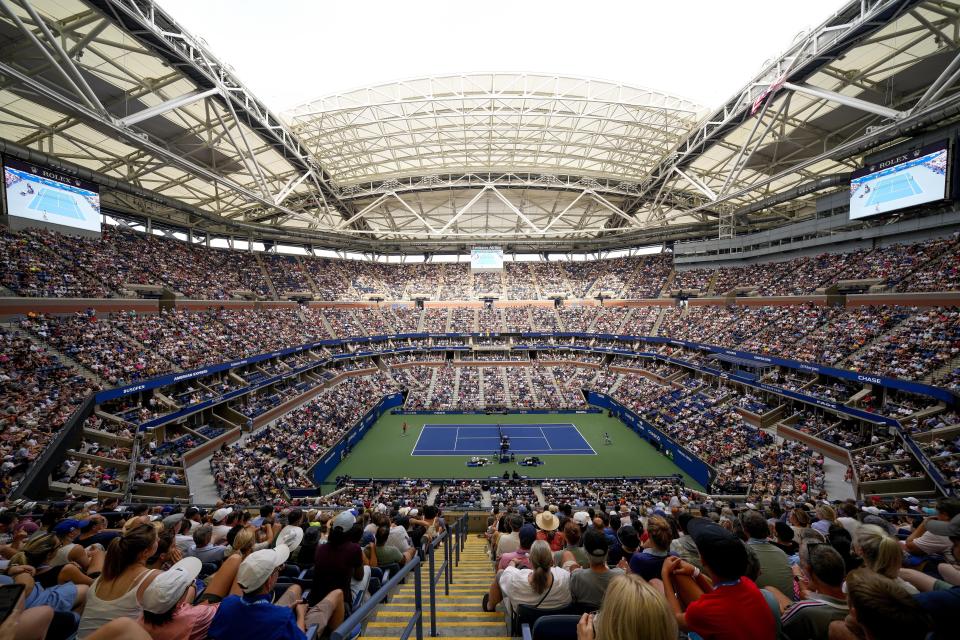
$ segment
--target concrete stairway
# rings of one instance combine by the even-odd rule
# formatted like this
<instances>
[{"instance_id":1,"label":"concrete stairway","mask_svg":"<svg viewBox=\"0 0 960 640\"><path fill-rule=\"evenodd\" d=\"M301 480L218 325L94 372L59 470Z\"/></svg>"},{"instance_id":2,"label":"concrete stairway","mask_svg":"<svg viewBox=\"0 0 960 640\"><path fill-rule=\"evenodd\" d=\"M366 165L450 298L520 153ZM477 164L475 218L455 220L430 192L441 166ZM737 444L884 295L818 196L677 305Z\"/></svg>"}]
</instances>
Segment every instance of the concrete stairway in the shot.
<instances>
[{"instance_id":1,"label":"concrete stairway","mask_svg":"<svg viewBox=\"0 0 960 640\"><path fill-rule=\"evenodd\" d=\"M253 252L255 259L258 264L270 291L272 300L278 300L278 294L266 265L258 252Z\"/></svg>"},{"instance_id":2,"label":"concrete stairway","mask_svg":"<svg viewBox=\"0 0 960 640\"><path fill-rule=\"evenodd\" d=\"M960 367L960 356L957 356L923 378L921 382L928 384L933 384L935 380L945 375L954 369Z\"/></svg>"},{"instance_id":3,"label":"concrete stairway","mask_svg":"<svg viewBox=\"0 0 960 640\"><path fill-rule=\"evenodd\" d=\"M9 322L6 328L12 333L18 334L49 354L57 357L62 364L71 368L88 380L97 384L107 387L111 386L94 372L81 364L76 360L68 356L34 334L21 328L15 322Z\"/></svg>"},{"instance_id":4,"label":"concrete stairway","mask_svg":"<svg viewBox=\"0 0 960 640\"><path fill-rule=\"evenodd\" d=\"M487 555L484 541L470 533L460 557L460 565L453 568L453 579L448 596L444 595L443 580L438 584L436 592L436 624L439 637L450 639L455 638L494 638L506 640L510 635L502 612L487 613L481 610L482 595L487 592L494 575L492 564ZM362 638L398 638L414 608L415 600L415 583L411 574L390 601L378 608L373 620L366 625ZM430 637L430 627L428 563L424 564L421 590L423 614L424 637ZM436 567L438 571L443 555L439 548L436 557Z\"/></svg>"},{"instance_id":5,"label":"concrete stairway","mask_svg":"<svg viewBox=\"0 0 960 640\"><path fill-rule=\"evenodd\" d=\"M658 336L660 327L664 320L667 308L661 307L656 310L657 317L652 327L650 332L652 336Z\"/></svg>"},{"instance_id":6,"label":"concrete stairway","mask_svg":"<svg viewBox=\"0 0 960 640\"><path fill-rule=\"evenodd\" d=\"M664 282L661 288L659 297L669 297L669 293L672 288L674 282L676 278L677 272L671 268L671 271Z\"/></svg>"}]
</instances>

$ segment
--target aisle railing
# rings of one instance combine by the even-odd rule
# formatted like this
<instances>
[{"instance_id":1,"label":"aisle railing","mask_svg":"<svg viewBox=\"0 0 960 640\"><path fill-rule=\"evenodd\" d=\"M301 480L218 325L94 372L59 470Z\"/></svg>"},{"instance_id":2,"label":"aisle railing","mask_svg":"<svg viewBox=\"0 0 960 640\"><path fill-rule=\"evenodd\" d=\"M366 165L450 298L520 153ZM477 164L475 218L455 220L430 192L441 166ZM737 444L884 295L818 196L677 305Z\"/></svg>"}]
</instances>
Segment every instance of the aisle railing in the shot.
<instances>
[{"instance_id":1,"label":"aisle railing","mask_svg":"<svg viewBox=\"0 0 960 640\"><path fill-rule=\"evenodd\" d=\"M450 594L449 586L453 581L453 567L459 563L459 555L465 544L467 536L468 515L464 514L428 543L424 544L417 555L386 582L345 620L330 636L330 640L347 640L355 636L357 627L363 624L405 579L413 572L414 578L414 609L399 638L405 640L415 632L417 640L423 640L423 617L424 603L421 591L423 564L427 564L429 587L430 637L437 637L436 593L441 581L443 581L444 596ZM438 568L436 554L438 547L442 549L443 558Z\"/></svg>"}]
</instances>

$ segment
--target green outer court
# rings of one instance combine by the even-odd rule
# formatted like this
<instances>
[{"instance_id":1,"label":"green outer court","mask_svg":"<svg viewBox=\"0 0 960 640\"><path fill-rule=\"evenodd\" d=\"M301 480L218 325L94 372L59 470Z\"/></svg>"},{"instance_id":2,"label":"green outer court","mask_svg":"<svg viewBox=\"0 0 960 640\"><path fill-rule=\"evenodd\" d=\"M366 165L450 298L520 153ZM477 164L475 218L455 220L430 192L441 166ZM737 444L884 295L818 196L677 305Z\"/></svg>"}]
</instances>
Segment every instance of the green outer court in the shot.
<instances>
[{"instance_id":1,"label":"green outer court","mask_svg":"<svg viewBox=\"0 0 960 640\"><path fill-rule=\"evenodd\" d=\"M354 447L348 458L339 464L326 480L331 483L335 477L346 474L359 478L485 478L502 475L505 470L535 478L645 476L682 475L688 487L702 491L703 487L617 418L609 418L605 412L585 414L570 413L548 414L496 414L396 415L385 413ZM466 467L469 455L431 456L415 456L411 455L424 424L488 424L492 422L516 424L573 423L598 455L539 455L545 464L538 467L523 467L516 464L495 464L483 467ZM613 445L604 445L602 435L605 431L609 432ZM405 420L408 425L407 436L401 436L401 425Z\"/></svg>"}]
</instances>

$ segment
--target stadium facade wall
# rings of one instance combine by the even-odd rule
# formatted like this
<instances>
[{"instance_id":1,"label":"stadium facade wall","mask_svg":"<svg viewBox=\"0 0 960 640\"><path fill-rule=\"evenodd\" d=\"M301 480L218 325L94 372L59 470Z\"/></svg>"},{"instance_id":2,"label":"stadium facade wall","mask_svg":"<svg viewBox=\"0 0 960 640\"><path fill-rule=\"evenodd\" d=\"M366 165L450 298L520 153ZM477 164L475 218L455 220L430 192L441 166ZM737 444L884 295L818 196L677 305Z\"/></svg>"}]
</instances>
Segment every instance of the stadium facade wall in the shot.
<instances>
[{"instance_id":1,"label":"stadium facade wall","mask_svg":"<svg viewBox=\"0 0 960 640\"><path fill-rule=\"evenodd\" d=\"M174 301L173 305L174 309L192 311L206 311L212 308L239 309L266 309L289 308L296 308L299 303L287 301L278 301L230 300L218 301L179 299Z\"/></svg>"},{"instance_id":2,"label":"stadium facade wall","mask_svg":"<svg viewBox=\"0 0 960 640\"><path fill-rule=\"evenodd\" d=\"M785 261L805 256L813 256L825 253L840 254L860 249L946 237L960 229L960 207L950 211L923 216L881 226L845 230L850 224L847 213L809 220L767 231L726 239L681 243L675 244L673 263L678 272L698 268L726 268L754 264ZM842 198L848 198L847 192L842 192Z\"/></svg>"},{"instance_id":3,"label":"stadium facade wall","mask_svg":"<svg viewBox=\"0 0 960 640\"><path fill-rule=\"evenodd\" d=\"M676 300L673 298L650 298L648 299L605 300L603 306L614 307L649 307L653 306L662 307L671 307L676 306Z\"/></svg>"},{"instance_id":4,"label":"stadium facade wall","mask_svg":"<svg viewBox=\"0 0 960 640\"><path fill-rule=\"evenodd\" d=\"M307 303L308 308L317 309L369 309L376 308L380 305L374 302L356 302L320 301L312 301ZM390 306L412 306L413 303L390 302ZM290 303L290 306L297 306L297 303Z\"/></svg>"},{"instance_id":5,"label":"stadium facade wall","mask_svg":"<svg viewBox=\"0 0 960 640\"><path fill-rule=\"evenodd\" d=\"M528 307L526 306L534 307L553 308L555 303L551 300L505 300L503 301L498 301L495 306L500 308L523 307Z\"/></svg>"},{"instance_id":6,"label":"stadium facade wall","mask_svg":"<svg viewBox=\"0 0 960 640\"><path fill-rule=\"evenodd\" d=\"M25 316L31 313L60 314L68 314L82 312L90 308L106 313L114 313L122 311L135 311L139 313L157 313L159 309L159 301L154 299L133 299L119 298L111 299L61 298L35 298L5 297L0 299L0 318L7 319L18 316ZM208 307L214 303L207 303Z\"/></svg>"},{"instance_id":7,"label":"stadium facade wall","mask_svg":"<svg viewBox=\"0 0 960 640\"><path fill-rule=\"evenodd\" d=\"M908 293L896 294L888 293L866 294L855 294L846 296L846 307L892 305L915 306L960 306L960 292L934 292L930 293Z\"/></svg>"}]
</instances>

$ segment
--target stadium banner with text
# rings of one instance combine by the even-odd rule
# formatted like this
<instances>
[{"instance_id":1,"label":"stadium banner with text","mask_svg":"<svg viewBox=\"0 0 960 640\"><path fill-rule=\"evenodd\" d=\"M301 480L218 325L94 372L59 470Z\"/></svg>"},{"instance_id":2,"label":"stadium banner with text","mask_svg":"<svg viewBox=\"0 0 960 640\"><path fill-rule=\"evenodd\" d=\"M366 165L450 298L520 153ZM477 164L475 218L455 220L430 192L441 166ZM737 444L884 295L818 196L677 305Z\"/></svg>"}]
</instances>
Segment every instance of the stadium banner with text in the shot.
<instances>
[{"instance_id":1,"label":"stadium banner with text","mask_svg":"<svg viewBox=\"0 0 960 640\"><path fill-rule=\"evenodd\" d=\"M601 413L599 409L594 408L582 409L564 408L556 409L515 409L507 407L503 410L488 409L478 410L425 410L421 409L401 410L395 410L391 412L396 415L501 415L506 414L529 415L556 414L582 414Z\"/></svg>"},{"instance_id":2,"label":"stadium banner with text","mask_svg":"<svg viewBox=\"0 0 960 640\"><path fill-rule=\"evenodd\" d=\"M281 357L324 346L325 341L321 341L268 353L255 355L224 363L208 365L202 368L159 376L147 379L128 385L98 392L95 397L96 403L100 404L135 393L165 387L181 382L210 375L261 362L274 358ZM329 359L311 363L301 370L306 370L318 367L329 362ZM282 374L279 379L287 378L301 372L300 369Z\"/></svg>"},{"instance_id":3,"label":"stadium banner with text","mask_svg":"<svg viewBox=\"0 0 960 640\"><path fill-rule=\"evenodd\" d=\"M318 486L330 475L339 463L345 458L348 448L352 448L366 433L384 413L404 403L404 393L395 393L383 397L376 406L367 412L355 425L324 453L323 457L316 462L309 472L310 476Z\"/></svg>"},{"instance_id":4,"label":"stadium banner with text","mask_svg":"<svg viewBox=\"0 0 960 640\"><path fill-rule=\"evenodd\" d=\"M824 366L770 356L765 356L704 344L652 336L635 336L573 332L551 333L522 333L523 338L559 338L604 339L625 342L644 342L652 344L668 344L709 353L716 353L737 357L771 366L779 366L811 373L817 373L842 379L871 384L932 397L952 405L957 402L956 396L946 389L916 382ZM174 373L143 380L133 384L99 392L96 396L97 404L135 393L168 386L184 381L320 347L341 346L355 341L348 339L318 341L308 344L253 356L225 363L211 365L190 371ZM571 345L564 346L544 344L535 346L553 350L564 349L643 357L656 357L656 353L623 348ZM496 334L414 334L396 334L395 339L421 339L429 337L477 337ZM457 350L466 352L472 348L464 346L433 346L422 349L439 352ZM386 355L400 350L391 349L380 351L365 351L365 357L372 355ZM355 354L337 354L336 359L344 359L361 357ZM369 340L380 342L387 338L376 336ZM409 351L415 348L405 347L401 351Z\"/></svg>"},{"instance_id":5,"label":"stadium banner with text","mask_svg":"<svg viewBox=\"0 0 960 640\"><path fill-rule=\"evenodd\" d=\"M659 444L659 448L681 469L708 490L715 476L715 471L712 467L635 413L618 402L605 394L586 390L587 401L591 404L611 411L628 426L640 436L649 441L653 440Z\"/></svg>"}]
</instances>

